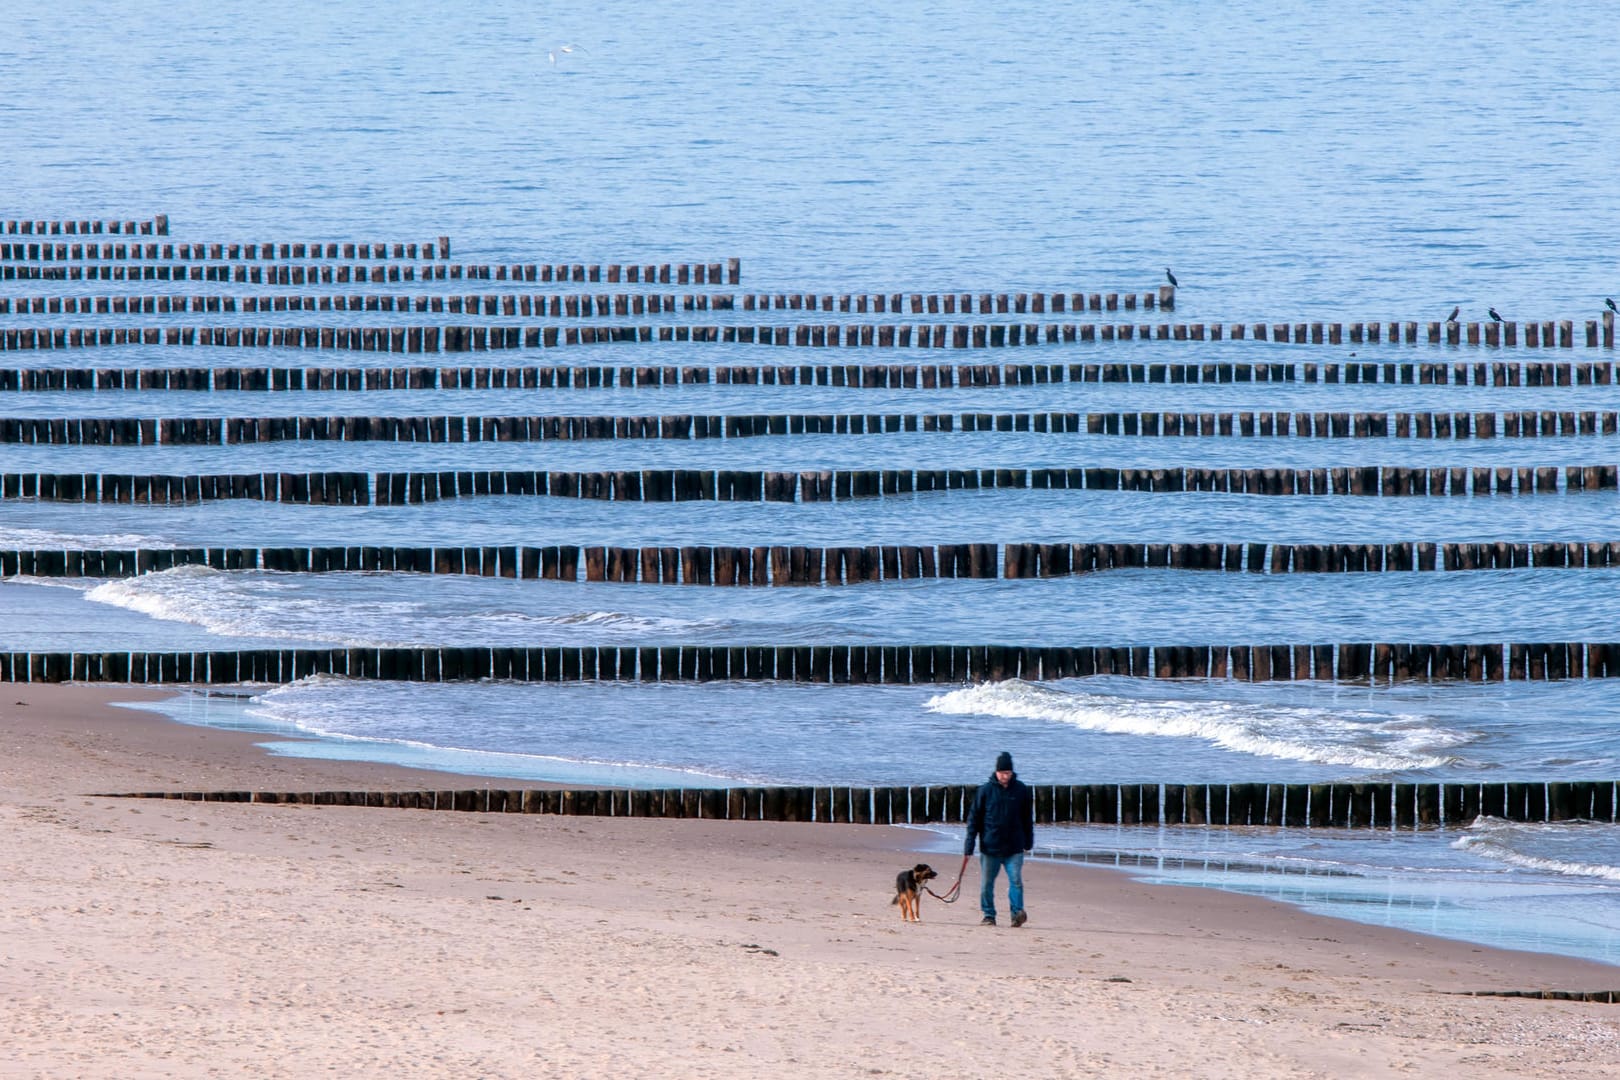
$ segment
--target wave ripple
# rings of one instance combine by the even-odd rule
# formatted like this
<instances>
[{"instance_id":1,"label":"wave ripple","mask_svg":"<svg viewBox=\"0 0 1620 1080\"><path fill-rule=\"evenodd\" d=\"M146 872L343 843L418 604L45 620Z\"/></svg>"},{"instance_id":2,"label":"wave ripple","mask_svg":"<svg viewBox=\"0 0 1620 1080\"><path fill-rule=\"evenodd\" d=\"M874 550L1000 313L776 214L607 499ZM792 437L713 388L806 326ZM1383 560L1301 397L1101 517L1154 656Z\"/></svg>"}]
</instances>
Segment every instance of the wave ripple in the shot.
<instances>
[{"instance_id":1,"label":"wave ripple","mask_svg":"<svg viewBox=\"0 0 1620 1080\"><path fill-rule=\"evenodd\" d=\"M1036 685L1018 680L972 686L931 698L927 707L938 713L1043 720L1107 734L1199 739L1227 750L1261 756L1382 771L1435 769L1459 761L1450 751L1477 738L1473 733L1444 728L1423 717L1362 714L1307 707L1274 706L1230 701L1150 701Z\"/></svg>"}]
</instances>

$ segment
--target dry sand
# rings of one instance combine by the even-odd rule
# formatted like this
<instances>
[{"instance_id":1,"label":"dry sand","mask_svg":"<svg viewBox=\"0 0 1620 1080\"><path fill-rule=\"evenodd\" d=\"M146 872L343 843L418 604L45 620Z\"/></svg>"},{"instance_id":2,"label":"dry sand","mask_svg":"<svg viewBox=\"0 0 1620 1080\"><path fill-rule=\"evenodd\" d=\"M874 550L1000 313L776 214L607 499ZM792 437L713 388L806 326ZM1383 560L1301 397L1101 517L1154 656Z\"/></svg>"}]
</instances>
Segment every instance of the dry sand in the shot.
<instances>
[{"instance_id":1,"label":"dry sand","mask_svg":"<svg viewBox=\"0 0 1620 1080\"><path fill-rule=\"evenodd\" d=\"M887 900L894 872L912 863L917 834L903 828L534 817L350 808L122 801L82 793L174 787L358 788L472 785L405 769L267 757L243 734L192 728L103 704L141 691L26 686L0 688L0 1077L391 1076L1038 1076L1613 1076L1620 1072L1620 1006L1451 996L1447 991L1480 988L1620 989L1620 970L1604 965L1493 950L1305 915L1290 908L1218 891L1141 886L1110 870L1032 863L1026 873L1032 923L1021 930L979 928L973 868L956 906L925 900L923 924L903 926Z\"/></svg>"}]
</instances>

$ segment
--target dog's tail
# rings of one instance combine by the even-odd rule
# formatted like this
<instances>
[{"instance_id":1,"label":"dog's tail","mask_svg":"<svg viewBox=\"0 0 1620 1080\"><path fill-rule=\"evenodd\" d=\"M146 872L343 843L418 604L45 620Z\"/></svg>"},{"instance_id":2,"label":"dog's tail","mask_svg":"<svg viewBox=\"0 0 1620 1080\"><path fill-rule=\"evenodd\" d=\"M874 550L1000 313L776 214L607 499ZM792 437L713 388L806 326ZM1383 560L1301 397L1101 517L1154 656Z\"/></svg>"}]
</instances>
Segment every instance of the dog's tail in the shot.
<instances>
[{"instance_id":1,"label":"dog's tail","mask_svg":"<svg viewBox=\"0 0 1620 1080\"><path fill-rule=\"evenodd\" d=\"M891 900L891 906L898 905L900 898L898 892Z\"/></svg>"}]
</instances>

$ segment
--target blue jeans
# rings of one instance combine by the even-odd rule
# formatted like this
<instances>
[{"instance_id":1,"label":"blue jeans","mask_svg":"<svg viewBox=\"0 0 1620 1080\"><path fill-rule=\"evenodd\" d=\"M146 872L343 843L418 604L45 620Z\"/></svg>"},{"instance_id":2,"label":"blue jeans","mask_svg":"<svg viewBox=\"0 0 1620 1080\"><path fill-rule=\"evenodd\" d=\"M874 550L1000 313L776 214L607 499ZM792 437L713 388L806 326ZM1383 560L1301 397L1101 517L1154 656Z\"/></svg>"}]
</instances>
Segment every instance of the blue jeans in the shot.
<instances>
[{"instance_id":1,"label":"blue jeans","mask_svg":"<svg viewBox=\"0 0 1620 1080\"><path fill-rule=\"evenodd\" d=\"M982 914L988 918L995 919L994 887L1001 870L1005 868L1008 878L1008 900L1010 909L1013 915L1023 911L1023 891L1022 872L1024 853L1020 852L1004 857L993 856L980 852L981 881L980 903Z\"/></svg>"}]
</instances>

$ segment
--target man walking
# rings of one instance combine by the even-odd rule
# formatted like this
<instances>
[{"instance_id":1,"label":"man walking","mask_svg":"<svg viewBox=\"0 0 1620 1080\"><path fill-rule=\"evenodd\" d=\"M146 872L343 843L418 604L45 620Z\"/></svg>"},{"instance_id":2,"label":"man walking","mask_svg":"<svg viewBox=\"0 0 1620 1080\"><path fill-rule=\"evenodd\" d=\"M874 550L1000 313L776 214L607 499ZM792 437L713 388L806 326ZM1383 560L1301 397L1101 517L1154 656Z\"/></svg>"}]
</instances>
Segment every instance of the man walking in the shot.
<instances>
[{"instance_id":1,"label":"man walking","mask_svg":"<svg viewBox=\"0 0 1620 1080\"><path fill-rule=\"evenodd\" d=\"M978 788L969 814L964 856L972 856L976 840L980 849L982 926L996 926L994 887L1001 870L1005 868L1008 878L1008 898L1013 928L1022 927L1027 920L1023 899L1022 871L1024 855L1033 848L1034 832L1033 798L1030 789L1017 778L1010 753L1003 751L996 758L993 775Z\"/></svg>"}]
</instances>

